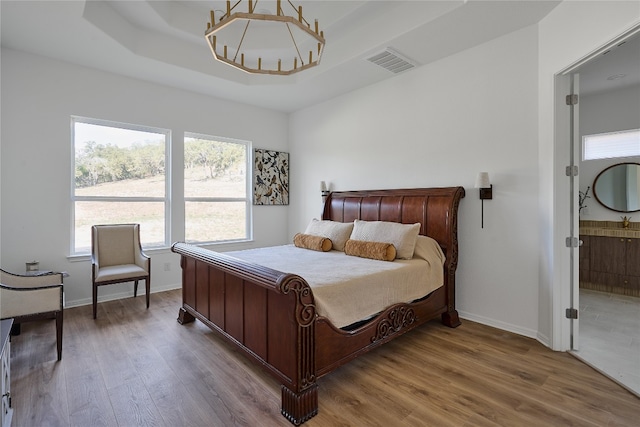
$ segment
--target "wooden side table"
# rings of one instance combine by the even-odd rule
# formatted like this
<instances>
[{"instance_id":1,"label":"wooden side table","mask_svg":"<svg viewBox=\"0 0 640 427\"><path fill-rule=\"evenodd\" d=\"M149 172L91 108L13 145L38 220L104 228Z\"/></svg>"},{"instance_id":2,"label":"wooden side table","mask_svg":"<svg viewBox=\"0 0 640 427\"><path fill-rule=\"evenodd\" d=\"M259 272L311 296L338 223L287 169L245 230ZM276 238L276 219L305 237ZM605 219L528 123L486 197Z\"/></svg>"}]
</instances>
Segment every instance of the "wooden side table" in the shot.
<instances>
[{"instance_id":1,"label":"wooden side table","mask_svg":"<svg viewBox=\"0 0 640 427\"><path fill-rule=\"evenodd\" d=\"M11 399L10 368L10 333L13 323L13 319L6 319L1 321L0 322L0 342L1 346L0 369L1 378L0 379L2 396L1 403L1 427L10 427L12 419L13 411Z\"/></svg>"}]
</instances>

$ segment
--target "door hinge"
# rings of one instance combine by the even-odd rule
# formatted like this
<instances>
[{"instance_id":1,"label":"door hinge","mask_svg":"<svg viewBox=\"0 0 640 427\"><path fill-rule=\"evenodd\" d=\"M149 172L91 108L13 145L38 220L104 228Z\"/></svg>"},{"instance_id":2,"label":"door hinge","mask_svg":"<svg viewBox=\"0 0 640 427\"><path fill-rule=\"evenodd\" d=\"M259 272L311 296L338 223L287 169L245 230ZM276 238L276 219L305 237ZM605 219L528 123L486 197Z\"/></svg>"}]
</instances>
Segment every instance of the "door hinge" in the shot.
<instances>
[{"instance_id":1,"label":"door hinge","mask_svg":"<svg viewBox=\"0 0 640 427\"><path fill-rule=\"evenodd\" d=\"M573 165L575 166L566 166L566 176L570 177L573 176L578 176L579 170L577 165Z\"/></svg>"},{"instance_id":2,"label":"door hinge","mask_svg":"<svg viewBox=\"0 0 640 427\"><path fill-rule=\"evenodd\" d=\"M581 246L581 241L576 237L567 237L565 241L566 243L566 247L570 248L573 247L577 247Z\"/></svg>"},{"instance_id":3,"label":"door hinge","mask_svg":"<svg viewBox=\"0 0 640 427\"><path fill-rule=\"evenodd\" d=\"M578 95L576 94L569 94L571 95L566 95L566 105L570 105L569 106L578 104Z\"/></svg>"},{"instance_id":4,"label":"door hinge","mask_svg":"<svg viewBox=\"0 0 640 427\"><path fill-rule=\"evenodd\" d=\"M571 319L578 319L578 310L575 308L567 308L566 311L566 318Z\"/></svg>"}]
</instances>

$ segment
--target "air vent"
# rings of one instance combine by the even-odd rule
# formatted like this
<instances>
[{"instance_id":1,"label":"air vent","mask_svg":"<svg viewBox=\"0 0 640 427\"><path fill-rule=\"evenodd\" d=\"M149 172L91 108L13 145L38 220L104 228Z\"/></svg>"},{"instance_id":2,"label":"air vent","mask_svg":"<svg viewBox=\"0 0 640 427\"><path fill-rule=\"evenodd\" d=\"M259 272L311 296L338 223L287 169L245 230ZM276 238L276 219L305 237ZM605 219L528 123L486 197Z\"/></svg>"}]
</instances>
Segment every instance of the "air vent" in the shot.
<instances>
[{"instance_id":1,"label":"air vent","mask_svg":"<svg viewBox=\"0 0 640 427\"><path fill-rule=\"evenodd\" d=\"M414 68L417 64L405 57L389 48L386 49L366 59L367 60L393 73L400 73L408 70Z\"/></svg>"}]
</instances>

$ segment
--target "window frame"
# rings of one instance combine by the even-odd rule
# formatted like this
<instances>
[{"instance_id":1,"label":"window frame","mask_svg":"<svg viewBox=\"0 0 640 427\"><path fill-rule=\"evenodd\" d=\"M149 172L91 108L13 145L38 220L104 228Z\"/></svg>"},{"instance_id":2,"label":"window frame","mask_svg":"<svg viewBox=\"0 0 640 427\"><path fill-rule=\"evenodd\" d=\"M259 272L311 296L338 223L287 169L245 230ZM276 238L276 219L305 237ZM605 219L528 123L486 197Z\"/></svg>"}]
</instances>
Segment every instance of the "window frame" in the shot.
<instances>
[{"instance_id":1,"label":"window frame","mask_svg":"<svg viewBox=\"0 0 640 427\"><path fill-rule=\"evenodd\" d=\"M171 239L171 173L171 157L172 133L170 129L99 119L77 116L71 116L70 126L71 144L71 177L70 181L71 199L70 256L81 256L90 255L91 251L78 251L76 247L76 226L75 222L76 202L88 201L93 202L161 202L164 206L164 241L156 245L142 245L146 249L156 249L169 247ZM163 134L165 138L164 156L165 158L164 197L143 197L137 196L133 197L113 196L77 196L75 179L76 157L75 123L81 123L137 131Z\"/></svg>"},{"instance_id":2,"label":"window frame","mask_svg":"<svg viewBox=\"0 0 640 427\"><path fill-rule=\"evenodd\" d=\"M183 176L183 198L182 205L184 209L184 237L186 242L187 229L186 228L187 219L186 206L187 202L213 202L217 203L232 202L244 202L246 215L245 220L246 235L242 238L221 240L189 242L192 244L202 246L229 243L252 241L253 239L252 181L253 173L253 163L251 154L253 153L252 145L252 141L238 139L185 131L183 139L183 171L185 166L185 151L187 139L198 139L218 142L239 144L244 146L245 150L245 197L187 197L184 182L184 173Z\"/></svg>"},{"instance_id":3,"label":"window frame","mask_svg":"<svg viewBox=\"0 0 640 427\"><path fill-rule=\"evenodd\" d=\"M582 138L582 154L581 152L582 161L589 161L611 159L619 159L640 156L640 143L636 150L638 150L634 155L633 153L629 154L625 153L625 155L611 155L604 157L591 157L587 158L587 144L589 143L588 139L607 138L616 135L632 134L636 134L640 135L640 129L636 128L637 129L631 129L593 134L583 135Z\"/></svg>"}]
</instances>

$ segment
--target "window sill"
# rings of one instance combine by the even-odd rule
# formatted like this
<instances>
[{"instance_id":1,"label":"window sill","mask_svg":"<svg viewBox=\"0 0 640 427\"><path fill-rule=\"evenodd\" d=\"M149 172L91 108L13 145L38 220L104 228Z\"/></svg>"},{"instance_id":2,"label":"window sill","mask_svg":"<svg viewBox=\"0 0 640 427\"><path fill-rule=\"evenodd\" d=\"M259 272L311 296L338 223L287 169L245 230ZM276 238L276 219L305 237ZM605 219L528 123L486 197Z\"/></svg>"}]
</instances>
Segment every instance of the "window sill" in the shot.
<instances>
[{"instance_id":1,"label":"window sill","mask_svg":"<svg viewBox=\"0 0 640 427\"><path fill-rule=\"evenodd\" d=\"M66 259L70 262L82 262L91 260L91 253L83 253L79 254L68 255ZM171 247L156 247L152 248L143 248L144 253L148 255L163 253L168 253L171 251Z\"/></svg>"},{"instance_id":2,"label":"window sill","mask_svg":"<svg viewBox=\"0 0 640 427\"><path fill-rule=\"evenodd\" d=\"M218 248L225 247L221 251L228 251L246 249L248 244L252 243L254 239L248 239L246 240L231 241L219 242L191 243L195 246L202 247L206 249L217 250L212 248ZM171 253L171 246L162 246L164 247L143 248L144 253L148 255ZM77 262L85 262L91 260L91 254L89 253L68 255L67 260L72 263Z\"/></svg>"}]
</instances>

